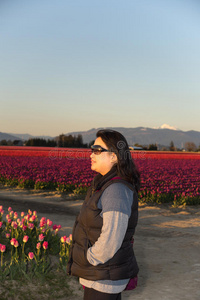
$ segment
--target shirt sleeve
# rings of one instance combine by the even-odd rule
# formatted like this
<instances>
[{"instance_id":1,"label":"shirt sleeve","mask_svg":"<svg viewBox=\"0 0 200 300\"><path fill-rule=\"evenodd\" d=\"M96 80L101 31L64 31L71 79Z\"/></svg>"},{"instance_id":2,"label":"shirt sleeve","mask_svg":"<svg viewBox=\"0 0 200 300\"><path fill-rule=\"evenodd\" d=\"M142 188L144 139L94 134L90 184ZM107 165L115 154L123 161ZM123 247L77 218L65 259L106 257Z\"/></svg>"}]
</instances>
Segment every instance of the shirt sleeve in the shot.
<instances>
[{"instance_id":1,"label":"shirt sleeve","mask_svg":"<svg viewBox=\"0 0 200 300\"><path fill-rule=\"evenodd\" d=\"M103 214L103 224L101 233L98 239L93 246L88 249L87 254L87 259L89 263L95 266L99 264L103 264L113 257L118 250L121 246L128 226L128 219L129 219L128 215L118 211L109 211L104 213Z\"/></svg>"},{"instance_id":2,"label":"shirt sleeve","mask_svg":"<svg viewBox=\"0 0 200 300\"><path fill-rule=\"evenodd\" d=\"M121 212L128 215L129 218L131 214L131 209L133 201L134 195L132 190L122 183L113 183L105 189L100 198L98 202L98 208L102 210L101 215L102 217L105 212L114 211L116 211Z\"/></svg>"}]
</instances>

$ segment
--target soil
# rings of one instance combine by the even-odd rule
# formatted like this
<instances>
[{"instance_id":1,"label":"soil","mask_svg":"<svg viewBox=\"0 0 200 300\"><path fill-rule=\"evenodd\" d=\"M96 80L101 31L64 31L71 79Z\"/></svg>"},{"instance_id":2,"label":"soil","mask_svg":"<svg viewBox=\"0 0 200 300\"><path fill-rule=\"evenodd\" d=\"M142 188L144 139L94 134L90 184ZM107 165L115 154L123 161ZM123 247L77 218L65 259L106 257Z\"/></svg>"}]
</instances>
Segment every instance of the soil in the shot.
<instances>
[{"instance_id":1,"label":"soil","mask_svg":"<svg viewBox=\"0 0 200 300\"><path fill-rule=\"evenodd\" d=\"M138 286L135 290L129 291L122 292L122 300L180 300L188 299L195 300L200 299L200 206L174 208L169 205L150 205L140 204L139 209L139 220L135 236L134 249L136 255L140 270L138 277ZM44 216L52 220L54 224L60 224L62 227L61 234L69 235L72 231L74 220L79 211L83 201L80 197L63 195L56 192L27 191L1 187L0 192L0 205L3 205L5 212L10 205L17 212L26 211L29 209L37 211L39 218ZM83 297L83 292L77 280L73 279L70 284L77 295L69 299L81 300Z\"/></svg>"}]
</instances>

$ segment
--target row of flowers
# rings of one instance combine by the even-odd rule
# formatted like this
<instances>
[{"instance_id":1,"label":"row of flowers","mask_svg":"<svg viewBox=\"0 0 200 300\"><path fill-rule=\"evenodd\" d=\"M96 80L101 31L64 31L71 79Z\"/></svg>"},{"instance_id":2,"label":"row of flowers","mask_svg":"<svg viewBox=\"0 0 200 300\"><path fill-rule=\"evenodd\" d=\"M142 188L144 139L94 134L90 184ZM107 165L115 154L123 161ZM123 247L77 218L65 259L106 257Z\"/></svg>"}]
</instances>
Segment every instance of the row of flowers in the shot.
<instances>
[{"instance_id":1,"label":"row of flowers","mask_svg":"<svg viewBox=\"0 0 200 300\"><path fill-rule=\"evenodd\" d=\"M85 193L90 185L95 174L90 167L90 161L87 159L83 160L73 159L75 160L62 159L52 160L47 157L34 157L0 156L0 183L11 186L17 186L21 188L48 189L57 190L63 192ZM177 202L177 199L187 200L188 202L200 203L200 160L192 159L182 159L136 159L135 162L141 174L141 180L140 199L146 201L152 199L167 201L167 199L172 200Z\"/></svg>"},{"instance_id":2,"label":"row of flowers","mask_svg":"<svg viewBox=\"0 0 200 300\"><path fill-rule=\"evenodd\" d=\"M12 150L0 148L0 184L22 188L42 189L55 190L62 192L81 194L86 192L95 174L91 169L89 157L90 153L89 149L40 148L30 147L23 147ZM141 174L141 180L140 199L144 201L153 201L162 202L171 201L195 204L200 203L200 157L199 153L178 153L168 152L164 153L143 151L137 152L133 151L132 156ZM26 151L29 151L30 156L26 156Z\"/></svg>"},{"instance_id":3,"label":"row of flowers","mask_svg":"<svg viewBox=\"0 0 200 300\"><path fill-rule=\"evenodd\" d=\"M91 153L91 149L85 148L69 148L47 147L15 146L0 146L0 156L26 156L31 157L35 156L44 157L48 157L53 160L56 159L68 158L69 159L84 159L89 158ZM132 154L133 159L142 159L140 160L149 159L200 159L200 154L196 152L187 152L165 151L151 151L141 150L139 151L135 150L131 152L131 156Z\"/></svg>"},{"instance_id":4,"label":"row of flowers","mask_svg":"<svg viewBox=\"0 0 200 300\"><path fill-rule=\"evenodd\" d=\"M2 206L0 206L0 242L1 262L0 275L9 276L12 272L12 268L19 266L27 272L30 271L35 273L36 272L45 273L51 265L50 257L51 255L57 257L60 266L64 268L67 264L72 236L63 236L57 235L62 226L54 224L50 219L43 217L39 220L37 216L37 212L29 210L26 214L22 211L19 217L18 213L13 211L11 207L8 208L8 212L5 217L4 211Z\"/></svg>"},{"instance_id":5,"label":"row of flowers","mask_svg":"<svg viewBox=\"0 0 200 300\"><path fill-rule=\"evenodd\" d=\"M85 191L90 184L95 173L91 171L90 166L89 160L77 160L79 159L69 160L65 159L59 160L52 160L47 157L39 157L5 156L0 156L0 183L11 186L17 186L21 188L48 189L57 190L63 192L72 192L77 189L77 193L81 190Z\"/></svg>"}]
</instances>

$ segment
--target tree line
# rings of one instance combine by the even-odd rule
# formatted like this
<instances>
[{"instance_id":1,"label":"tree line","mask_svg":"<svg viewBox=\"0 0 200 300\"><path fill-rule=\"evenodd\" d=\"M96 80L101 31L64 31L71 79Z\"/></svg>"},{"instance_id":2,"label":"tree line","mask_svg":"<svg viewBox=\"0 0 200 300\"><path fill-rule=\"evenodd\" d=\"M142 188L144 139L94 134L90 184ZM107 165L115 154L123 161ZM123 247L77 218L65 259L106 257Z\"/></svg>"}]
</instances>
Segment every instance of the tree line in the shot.
<instances>
[{"instance_id":1,"label":"tree line","mask_svg":"<svg viewBox=\"0 0 200 300\"><path fill-rule=\"evenodd\" d=\"M89 142L91 143L83 143L83 139L81 134L77 135L78 136L66 135L62 134L60 135L54 139L48 139L48 140L41 138L31 138L24 142L20 140L13 140L15 141L7 140L2 140L0 141L0 145L11 146L28 146L49 147L55 147L76 148L90 148L90 146L95 142L93 141ZM143 150L156 151L160 150L165 151L182 151L183 149L179 149L175 146L173 141L171 141L169 146L167 147L161 147L161 149L157 143L153 144L153 143L146 146L135 143L134 146L139 147L141 147ZM200 151L200 144L198 148L193 142L186 142L184 146L185 151L189 152L193 152Z\"/></svg>"},{"instance_id":2,"label":"tree line","mask_svg":"<svg viewBox=\"0 0 200 300\"><path fill-rule=\"evenodd\" d=\"M60 135L54 139L48 139L48 140L41 138L31 138L26 141L22 142L21 140L16 140L12 141L8 140L2 140L0 141L0 145L11 146L29 146L48 147L56 147L77 148L86 148L90 147L91 143L87 144L88 143L83 143L83 140L82 135L79 134L78 136L66 135L62 134Z\"/></svg>"},{"instance_id":3,"label":"tree line","mask_svg":"<svg viewBox=\"0 0 200 300\"><path fill-rule=\"evenodd\" d=\"M146 145L144 146L137 143L133 146L140 147L144 150L155 151L182 151L184 150L188 152L199 152L200 150L200 144L198 148L194 142L186 142L184 145L184 149L180 149L176 147L175 146L173 141L171 141L169 146L168 147L164 146L160 147L157 143L153 144L149 144L147 147Z\"/></svg>"}]
</instances>

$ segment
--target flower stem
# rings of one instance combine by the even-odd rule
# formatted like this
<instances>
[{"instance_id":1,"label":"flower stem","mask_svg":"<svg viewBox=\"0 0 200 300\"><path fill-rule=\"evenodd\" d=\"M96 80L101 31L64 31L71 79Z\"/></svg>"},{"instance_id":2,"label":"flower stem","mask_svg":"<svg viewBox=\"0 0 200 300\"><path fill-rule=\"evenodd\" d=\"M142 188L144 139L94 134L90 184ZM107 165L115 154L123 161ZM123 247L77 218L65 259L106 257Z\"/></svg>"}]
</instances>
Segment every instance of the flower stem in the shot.
<instances>
[{"instance_id":1,"label":"flower stem","mask_svg":"<svg viewBox=\"0 0 200 300\"><path fill-rule=\"evenodd\" d=\"M1 268L3 265L3 252L1 252Z\"/></svg>"}]
</instances>

